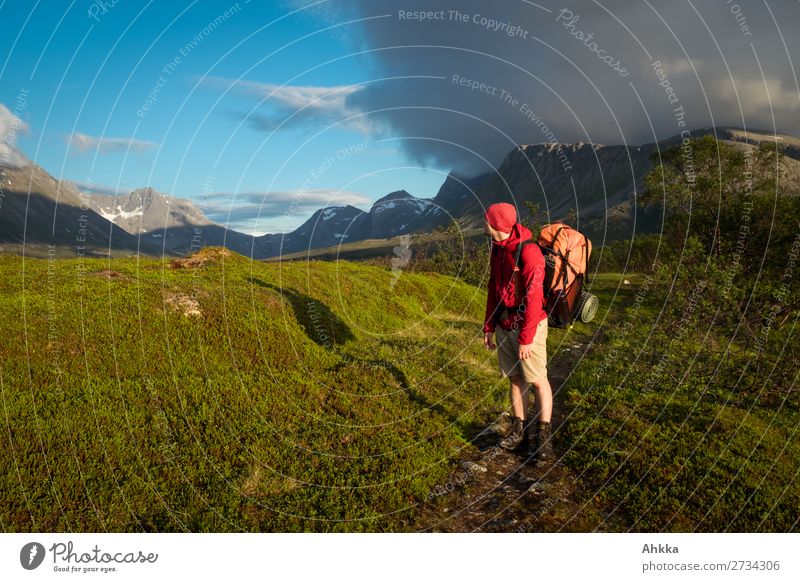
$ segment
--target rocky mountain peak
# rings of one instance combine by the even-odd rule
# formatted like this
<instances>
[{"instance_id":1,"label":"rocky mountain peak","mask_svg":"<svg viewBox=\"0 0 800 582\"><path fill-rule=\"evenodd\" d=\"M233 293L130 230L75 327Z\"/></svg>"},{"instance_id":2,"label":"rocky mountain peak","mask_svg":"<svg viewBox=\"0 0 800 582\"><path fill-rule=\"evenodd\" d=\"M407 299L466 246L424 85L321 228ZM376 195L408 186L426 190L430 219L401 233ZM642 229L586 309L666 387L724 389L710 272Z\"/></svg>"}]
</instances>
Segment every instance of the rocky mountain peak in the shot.
<instances>
[{"instance_id":1,"label":"rocky mountain peak","mask_svg":"<svg viewBox=\"0 0 800 582\"><path fill-rule=\"evenodd\" d=\"M390 193L376 200L372 207L377 206L390 201L406 199L410 199L415 198L405 190L398 190Z\"/></svg>"},{"instance_id":2,"label":"rocky mountain peak","mask_svg":"<svg viewBox=\"0 0 800 582\"><path fill-rule=\"evenodd\" d=\"M169 198L159 193L153 188L148 186L143 188L136 189L130 192L128 196L129 201L146 210L151 207L155 200L162 199L167 204L169 204Z\"/></svg>"}]
</instances>

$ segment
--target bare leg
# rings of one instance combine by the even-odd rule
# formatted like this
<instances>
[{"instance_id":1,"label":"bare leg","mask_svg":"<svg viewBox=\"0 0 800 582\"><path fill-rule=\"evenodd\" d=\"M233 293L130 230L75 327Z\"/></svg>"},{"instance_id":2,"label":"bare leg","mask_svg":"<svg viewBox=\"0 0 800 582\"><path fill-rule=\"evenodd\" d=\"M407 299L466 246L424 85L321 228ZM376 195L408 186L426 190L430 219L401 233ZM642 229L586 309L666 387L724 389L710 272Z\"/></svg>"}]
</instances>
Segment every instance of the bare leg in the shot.
<instances>
[{"instance_id":1,"label":"bare leg","mask_svg":"<svg viewBox=\"0 0 800 582\"><path fill-rule=\"evenodd\" d=\"M553 399L551 386L546 376L534 382L533 383L537 410L538 420L544 422L550 422L552 413L552 401Z\"/></svg>"},{"instance_id":2,"label":"bare leg","mask_svg":"<svg viewBox=\"0 0 800 582\"><path fill-rule=\"evenodd\" d=\"M510 391L512 407L514 417L520 418L525 420L527 416L528 402L528 393L529 395L528 385L525 381L522 375L516 375L509 378L510 382Z\"/></svg>"}]
</instances>

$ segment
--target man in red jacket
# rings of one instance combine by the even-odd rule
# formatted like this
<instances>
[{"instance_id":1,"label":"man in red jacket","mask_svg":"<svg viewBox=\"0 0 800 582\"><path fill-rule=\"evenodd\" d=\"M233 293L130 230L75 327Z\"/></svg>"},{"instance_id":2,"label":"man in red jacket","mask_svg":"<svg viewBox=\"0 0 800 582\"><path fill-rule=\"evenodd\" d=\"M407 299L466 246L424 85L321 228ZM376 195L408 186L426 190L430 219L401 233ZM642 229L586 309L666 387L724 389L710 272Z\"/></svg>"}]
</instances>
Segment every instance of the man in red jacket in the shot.
<instances>
[{"instance_id":1,"label":"man in red jacket","mask_svg":"<svg viewBox=\"0 0 800 582\"><path fill-rule=\"evenodd\" d=\"M553 460L550 425L552 410L552 390L547 377L546 341L548 329L547 315L544 309L543 287L545 263L541 250L528 229L518 222L516 209L512 204L498 203L490 206L485 213L484 233L492 239L486 313L484 323L484 345L489 349L497 349L502 377L509 377L513 419L511 431L499 444L504 449L526 452L529 446L528 385L533 383L538 407L535 456L540 461ZM529 238L531 243L523 244L518 267L515 262L518 245ZM492 340L496 333L497 345Z\"/></svg>"}]
</instances>

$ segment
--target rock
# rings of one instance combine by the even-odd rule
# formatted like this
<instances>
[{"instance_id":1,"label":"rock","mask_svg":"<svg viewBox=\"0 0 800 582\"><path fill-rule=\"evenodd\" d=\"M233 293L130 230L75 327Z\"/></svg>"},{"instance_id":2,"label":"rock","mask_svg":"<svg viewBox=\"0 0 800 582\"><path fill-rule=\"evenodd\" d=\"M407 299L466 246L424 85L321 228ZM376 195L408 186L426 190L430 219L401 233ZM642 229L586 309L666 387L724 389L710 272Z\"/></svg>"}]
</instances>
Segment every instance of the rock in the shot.
<instances>
[{"instance_id":1,"label":"rock","mask_svg":"<svg viewBox=\"0 0 800 582\"><path fill-rule=\"evenodd\" d=\"M172 260L169 265L171 269L192 268L199 268L209 262L222 262L224 259L233 257L233 253L226 248L222 247L207 247L198 251L187 257Z\"/></svg>"},{"instance_id":2,"label":"rock","mask_svg":"<svg viewBox=\"0 0 800 582\"><path fill-rule=\"evenodd\" d=\"M538 495L544 494L552 488L551 484L541 482L537 482L529 487L528 491Z\"/></svg>"},{"instance_id":3,"label":"rock","mask_svg":"<svg viewBox=\"0 0 800 582\"><path fill-rule=\"evenodd\" d=\"M105 278L110 280L113 279L127 278L123 274L113 270L107 269L96 272L90 274Z\"/></svg>"},{"instance_id":4,"label":"rock","mask_svg":"<svg viewBox=\"0 0 800 582\"><path fill-rule=\"evenodd\" d=\"M487 468L484 466L479 464L472 461L465 461L460 463L461 468L466 471L471 472L483 472L483 473L487 472Z\"/></svg>"},{"instance_id":5,"label":"rock","mask_svg":"<svg viewBox=\"0 0 800 582\"><path fill-rule=\"evenodd\" d=\"M182 312L186 316L201 316L202 314L199 302L194 298L189 295L182 293L173 293L165 296L164 303L174 310Z\"/></svg>"}]
</instances>

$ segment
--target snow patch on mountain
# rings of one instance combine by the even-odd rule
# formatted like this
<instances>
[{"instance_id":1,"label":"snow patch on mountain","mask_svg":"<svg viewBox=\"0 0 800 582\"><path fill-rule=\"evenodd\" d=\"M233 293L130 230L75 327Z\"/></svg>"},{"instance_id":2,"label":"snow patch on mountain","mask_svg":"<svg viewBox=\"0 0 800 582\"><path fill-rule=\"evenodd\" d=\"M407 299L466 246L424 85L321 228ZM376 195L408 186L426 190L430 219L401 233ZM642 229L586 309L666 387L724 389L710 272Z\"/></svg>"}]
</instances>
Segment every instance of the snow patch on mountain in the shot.
<instances>
[{"instance_id":1,"label":"snow patch on mountain","mask_svg":"<svg viewBox=\"0 0 800 582\"><path fill-rule=\"evenodd\" d=\"M420 199L407 199L407 202L415 207L415 212L421 214L428 210L431 204L429 201Z\"/></svg>"},{"instance_id":2,"label":"snow patch on mountain","mask_svg":"<svg viewBox=\"0 0 800 582\"><path fill-rule=\"evenodd\" d=\"M394 201L390 201L390 202L383 203L377 206L374 211L377 214L383 212L388 209L392 209L396 207L396 205Z\"/></svg>"},{"instance_id":3,"label":"snow patch on mountain","mask_svg":"<svg viewBox=\"0 0 800 582\"><path fill-rule=\"evenodd\" d=\"M118 212L114 213L107 212L101 208L96 209L105 219L115 223L116 224L118 220L126 220L130 218L138 217L144 215L144 208L140 207L132 211L124 211L119 205L114 209Z\"/></svg>"}]
</instances>

